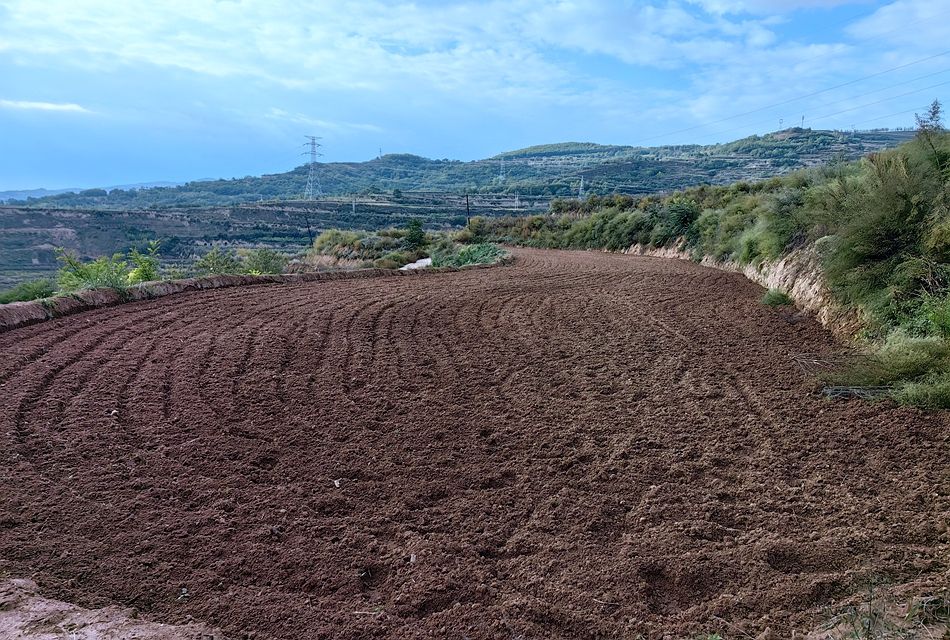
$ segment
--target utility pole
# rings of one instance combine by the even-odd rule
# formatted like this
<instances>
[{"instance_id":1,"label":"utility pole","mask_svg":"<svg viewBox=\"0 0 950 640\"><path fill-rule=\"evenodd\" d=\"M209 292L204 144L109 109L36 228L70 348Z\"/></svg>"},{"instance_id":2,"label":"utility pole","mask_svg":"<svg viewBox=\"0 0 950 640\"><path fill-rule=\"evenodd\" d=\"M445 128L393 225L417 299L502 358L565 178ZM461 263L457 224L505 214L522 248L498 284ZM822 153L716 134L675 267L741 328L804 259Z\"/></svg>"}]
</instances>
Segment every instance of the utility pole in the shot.
<instances>
[{"instance_id":1,"label":"utility pole","mask_svg":"<svg viewBox=\"0 0 950 640\"><path fill-rule=\"evenodd\" d=\"M324 195L316 170L317 158L323 154L317 151L322 145L318 142L321 138L317 136L305 136L309 141L303 146L309 146L309 153L310 159L307 186L304 195L304 199L312 201L316 197L320 197ZM306 155L306 152L300 155Z\"/></svg>"},{"instance_id":2,"label":"utility pole","mask_svg":"<svg viewBox=\"0 0 950 640\"><path fill-rule=\"evenodd\" d=\"M355 194L353 194L352 199L352 215L355 216L356 212L356 198Z\"/></svg>"},{"instance_id":3,"label":"utility pole","mask_svg":"<svg viewBox=\"0 0 950 640\"><path fill-rule=\"evenodd\" d=\"M308 235L310 243L310 247L312 248L314 243L314 239L308 213L305 209L304 211L304 215L307 227Z\"/></svg>"},{"instance_id":4,"label":"utility pole","mask_svg":"<svg viewBox=\"0 0 950 640\"><path fill-rule=\"evenodd\" d=\"M466 199L467 224L468 227L470 224L470 216L471 218L470 209L469 194L466 193L465 197Z\"/></svg>"}]
</instances>

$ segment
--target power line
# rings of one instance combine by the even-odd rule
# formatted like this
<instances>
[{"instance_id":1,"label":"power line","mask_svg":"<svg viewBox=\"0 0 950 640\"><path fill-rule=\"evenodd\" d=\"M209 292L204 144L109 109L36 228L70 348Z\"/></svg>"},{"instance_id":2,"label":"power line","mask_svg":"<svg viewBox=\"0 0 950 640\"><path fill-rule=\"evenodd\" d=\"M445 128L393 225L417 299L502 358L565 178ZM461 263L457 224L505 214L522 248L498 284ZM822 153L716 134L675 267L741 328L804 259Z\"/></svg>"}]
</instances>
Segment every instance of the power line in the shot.
<instances>
[{"instance_id":1,"label":"power line","mask_svg":"<svg viewBox=\"0 0 950 640\"><path fill-rule=\"evenodd\" d=\"M943 52L936 54L865 76L816 91L774 103L755 109L705 123L688 127L647 138L641 139L640 143L703 128L708 126L736 119L742 117L762 112L775 107L791 103L861 82L865 80L877 77L950 54L950 49Z\"/></svg>"},{"instance_id":2,"label":"power line","mask_svg":"<svg viewBox=\"0 0 950 640\"><path fill-rule=\"evenodd\" d=\"M873 122L910 113L914 113L925 110L930 108L930 104L920 107L882 116L860 121L856 124L864 124L868 122Z\"/></svg>"},{"instance_id":3,"label":"power line","mask_svg":"<svg viewBox=\"0 0 950 640\"><path fill-rule=\"evenodd\" d=\"M825 119L844 113L864 108L917 93L950 84L950 80L926 87L876 101L853 107L822 116L811 119L816 120Z\"/></svg>"},{"instance_id":4,"label":"power line","mask_svg":"<svg viewBox=\"0 0 950 640\"><path fill-rule=\"evenodd\" d=\"M842 114L872 106L932 89L950 84L950 80L886 98L841 110L820 116L809 118L810 121L822 120ZM750 127L757 127L773 121L769 120L764 120L753 123L749 123L738 127L733 127L726 130L721 130L708 134L710 136L716 136L736 131ZM853 98L842 100L829 103L823 106L829 106L849 100ZM860 95L853 97L862 97Z\"/></svg>"}]
</instances>

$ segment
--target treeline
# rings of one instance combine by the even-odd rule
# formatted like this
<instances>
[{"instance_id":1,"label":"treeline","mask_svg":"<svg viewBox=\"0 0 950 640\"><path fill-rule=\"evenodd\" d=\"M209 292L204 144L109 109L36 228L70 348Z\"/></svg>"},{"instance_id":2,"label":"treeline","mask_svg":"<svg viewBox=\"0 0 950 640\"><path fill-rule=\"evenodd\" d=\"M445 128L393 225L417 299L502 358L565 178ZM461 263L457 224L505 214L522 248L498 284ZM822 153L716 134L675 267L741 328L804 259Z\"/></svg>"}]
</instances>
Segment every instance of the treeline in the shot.
<instances>
[{"instance_id":1,"label":"treeline","mask_svg":"<svg viewBox=\"0 0 950 640\"><path fill-rule=\"evenodd\" d=\"M864 385L894 385L897 397L916 404L950 407L950 173L950 138L941 125L939 104L935 104L928 115L921 118L915 139L896 149L870 155L860 161L835 163L755 183L741 182L726 186L699 186L669 195L637 198L615 196L555 201L549 215L515 218L474 219L469 231L479 238L540 247L622 250L638 244L650 247L678 246L698 258L705 256L745 264L777 259L793 249L813 245L819 253L831 291L843 305L860 310L866 324L865 339L880 347L867 365L843 377Z\"/></svg>"}]
</instances>

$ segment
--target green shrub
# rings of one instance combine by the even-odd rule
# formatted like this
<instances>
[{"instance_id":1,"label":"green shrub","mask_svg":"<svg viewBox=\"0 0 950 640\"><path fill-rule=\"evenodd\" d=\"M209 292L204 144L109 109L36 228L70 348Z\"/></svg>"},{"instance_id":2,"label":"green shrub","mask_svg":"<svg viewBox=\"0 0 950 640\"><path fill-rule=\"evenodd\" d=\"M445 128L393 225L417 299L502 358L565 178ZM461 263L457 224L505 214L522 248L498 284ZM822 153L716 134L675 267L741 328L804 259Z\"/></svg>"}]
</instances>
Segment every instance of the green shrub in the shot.
<instances>
[{"instance_id":1,"label":"green shrub","mask_svg":"<svg viewBox=\"0 0 950 640\"><path fill-rule=\"evenodd\" d=\"M243 270L242 265L234 253L229 250L223 250L219 247L215 246L208 252L199 258L194 262L192 267L194 272L202 276L232 274L240 274Z\"/></svg>"},{"instance_id":2,"label":"green shrub","mask_svg":"<svg viewBox=\"0 0 950 640\"><path fill-rule=\"evenodd\" d=\"M421 221L417 219L411 219L407 225L404 240L406 248L410 250L418 250L426 244L425 232L423 230Z\"/></svg>"},{"instance_id":3,"label":"green shrub","mask_svg":"<svg viewBox=\"0 0 950 640\"><path fill-rule=\"evenodd\" d=\"M925 333L933 335L937 335L945 339L950 338L950 292L941 297L938 297L929 295L924 297L921 305L920 312L922 316L926 321L926 326Z\"/></svg>"},{"instance_id":4,"label":"green shrub","mask_svg":"<svg viewBox=\"0 0 950 640\"><path fill-rule=\"evenodd\" d=\"M391 269L397 269L407 264L416 260L416 254L410 254L396 251L398 252L391 252L374 261L374 266L378 268Z\"/></svg>"},{"instance_id":5,"label":"green shrub","mask_svg":"<svg viewBox=\"0 0 950 640\"><path fill-rule=\"evenodd\" d=\"M247 251L243 258L245 272L257 274L282 274L289 261L287 256L274 250L266 248L261 248Z\"/></svg>"},{"instance_id":6,"label":"green shrub","mask_svg":"<svg viewBox=\"0 0 950 640\"><path fill-rule=\"evenodd\" d=\"M390 258L385 257L376 260L371 263L371 267L382 269L398 269L406 263Z\"/></svg>"},{"instance_id":7,"label":"green shrub","mask_svg":"<svg viewBox=\"0 0 950 640\"><path fill-rule=\"evenodd\" d=\"M902 404L934 409L950 409L950 373L945 372L941 374L935 374L922 380L904 383L898 387L894 394L895 399Z\"/></svg>"},{"instance_id":8,"label":"green shrub","mask_svg":"<svg viewBox=\"0 0 950 640\"><path fill-rule=\"evenodd\" d=\"M29 301L52 296L54 292L54 286L52 281L47 279L39 279L20 283L11 289L0 292L0 304L22 301Z\"/></svg>"},{"instance_id":9,"label":"green shrub","mask_svg":"<svg viewBox=\"0 0 950 640\"><path fill-rule=\"evenodd\" d=\"M314 241L314 248L318 254L331 255L342 248L348 248L357 246L360 240L368 235L362 232L346 231L335 229L330 229L321 233Z\"/></svg>"},{"instance_id":10,"label":"green shrub","mask_svg":"<svg viewBox=\"0 0 950 640\"><path fill-rule=\"evenodd\" d=\"M91 262L84 263L77 256L59 248L57 252L57 258L62 265L58 272L58 286L61 291L69 293L84 289L109 288L124 290L129 284L129 265L123 258L123 254L115 254L110 257L102 256Z\"/></svg>"},{"instance_id":11,"label":"green shrub","mask_svg":"<svg viewBox=\"0 0 950 640\"><path fill-rule=\"evenodd\" d=\"M923 382L936 376L941 376L950 370L950 343L942 339L934 337L913 337L900 333L893 333L869 356L858 359L851 365L826 377L833 384L853 386L886 386L902 383Z\"/></svg>"},{"instance_id":12,"label":"green shrub","mask_svg":"<svg viewBox=\"0 0 950 640\"><path fill-rule=\"evenodd\" d=\"M766 306L775 307L792 305L793 301L787 294L777 289L769 289L764 295L761 302Z\"/></svg>"},{"instance_id":13,"label":"green shrub","mask_svg":"<svg viewBox=\"0 0 950 640\"><path fill-rule=\"evenodd\" d=\"M457 249L453 247L441 247L437 250L432 252L432 267L459 267L472 264L489 264L499 261L507 255L506 251L497 245L489 243L481 243L472 245L464 245Z\"/></svg>"},{"instance_id":14,"label":"green shrub","mask_svg":"<svg viewBox=\"0 0 950 640\"><path fill-rule=\"evenodd\" d=\"M135 249L130 250L128 256L129 260L134 266L127 276L127 280L129 285L158 280L159 276L160 263L158 255L159 241L155 240L148 243L145 254Z\"/></svg>"}]
</instances>

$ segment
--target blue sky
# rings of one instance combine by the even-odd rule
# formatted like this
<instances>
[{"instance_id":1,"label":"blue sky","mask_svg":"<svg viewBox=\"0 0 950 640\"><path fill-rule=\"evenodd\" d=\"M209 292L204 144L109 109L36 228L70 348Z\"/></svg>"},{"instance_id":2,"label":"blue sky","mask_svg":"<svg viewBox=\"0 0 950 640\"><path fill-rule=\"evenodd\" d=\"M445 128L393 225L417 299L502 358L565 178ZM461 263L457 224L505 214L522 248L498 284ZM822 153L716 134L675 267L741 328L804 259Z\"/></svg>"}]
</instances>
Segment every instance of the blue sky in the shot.
<instances>
[{"instance_id":1,"label":"blue sky","mask_svg":"<svg viewBox=\"0 0 950 640\"><path fill-rule=\"evenodd\" d=\"M644 145L725 141L801 122L816 128L908 126L932 99L950 97L950 0L641 0L329 1L231 0L0 0L0 189L106 186L146 181L245 176L285 171L302 162L304 134L323 136L325 161L366 160L382 153L407 152L435 158L474 159L529 145L565 141Z\"/></svg>"}]
</instances>

